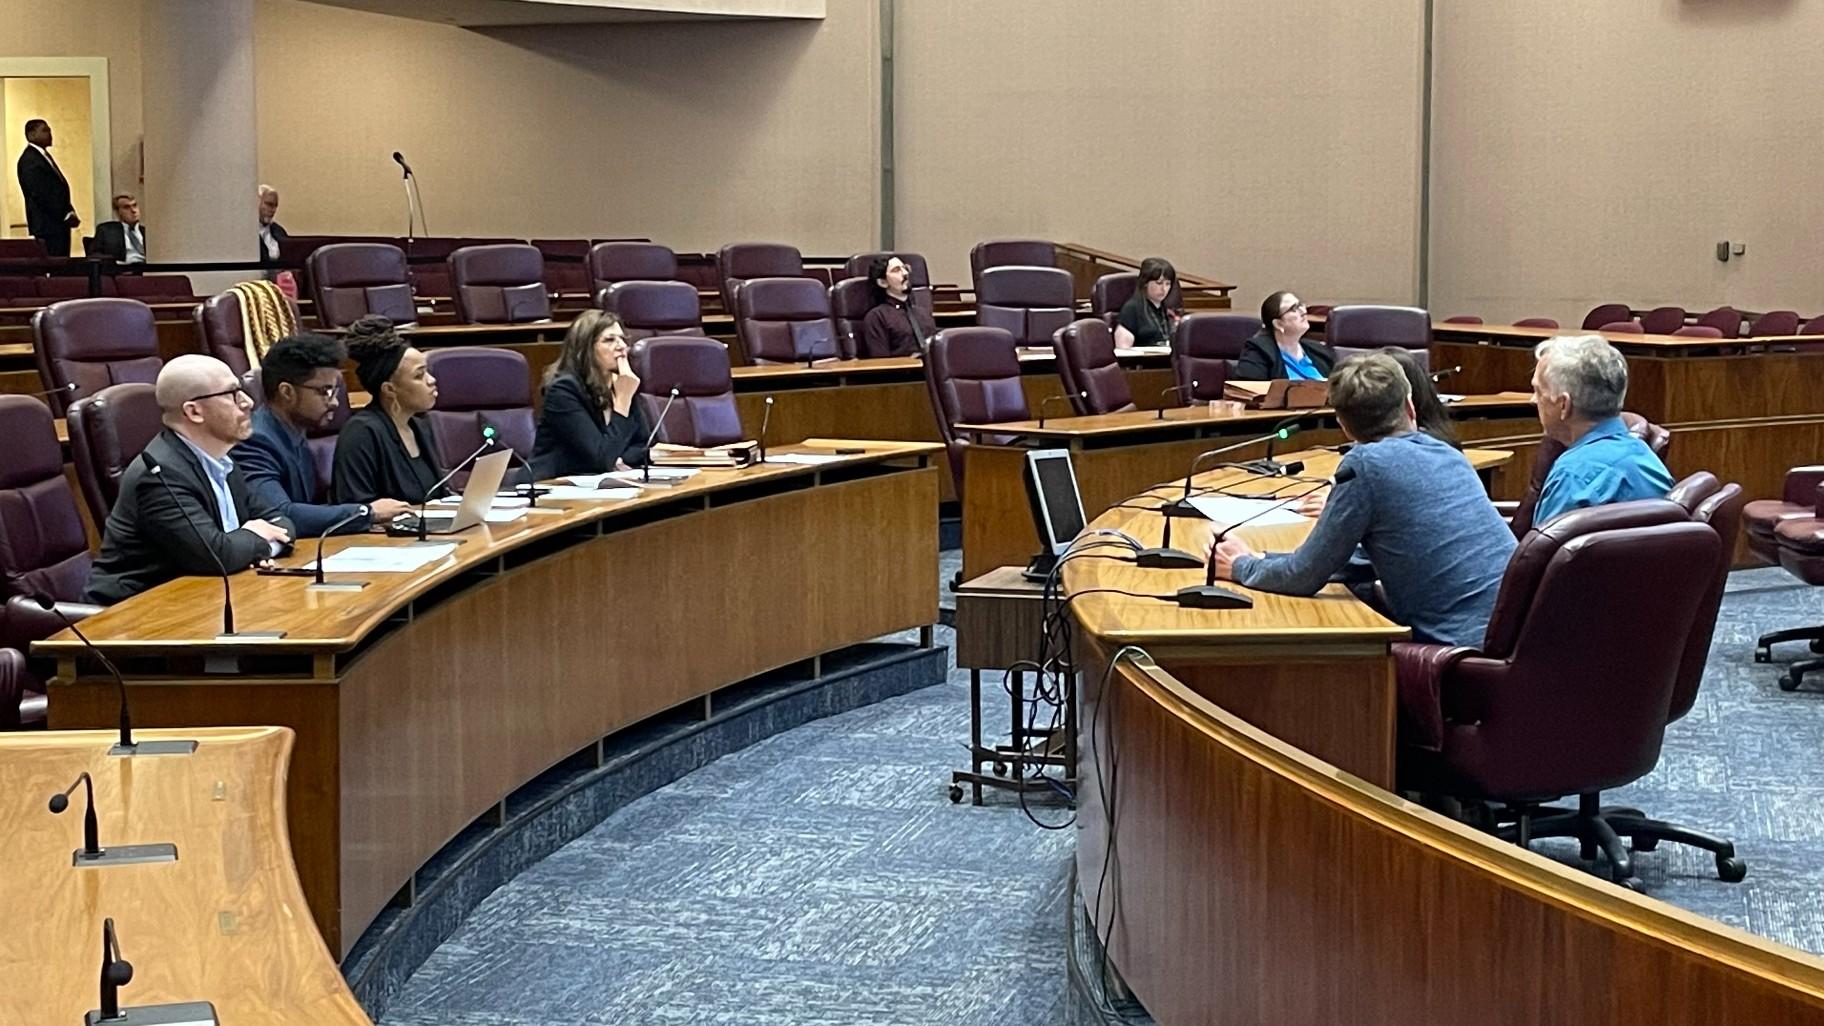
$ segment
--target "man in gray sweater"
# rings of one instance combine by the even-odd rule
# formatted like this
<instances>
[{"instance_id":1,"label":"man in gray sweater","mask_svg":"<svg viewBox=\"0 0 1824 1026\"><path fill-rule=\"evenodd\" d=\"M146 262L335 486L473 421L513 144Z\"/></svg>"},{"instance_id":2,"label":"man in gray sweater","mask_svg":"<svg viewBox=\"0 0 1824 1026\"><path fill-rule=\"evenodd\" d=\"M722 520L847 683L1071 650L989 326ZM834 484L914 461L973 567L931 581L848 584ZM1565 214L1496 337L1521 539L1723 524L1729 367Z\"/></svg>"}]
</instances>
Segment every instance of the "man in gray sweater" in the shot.
<instances>
[{"instance_id":1,"label":"man in gray sweater","mask_svg":"<svg viewBox=\"0 0 1824 1026\"><path fill-rule=\"evenodd\" d=\"M1347 566L1359 543L1386 593L1390 617L1410 627L1416 640L1474 647L1481 645L1515 539L1492 505L1477 474L1460 451L1416 429L1409 384L1398 363L1381 354L1365 354L1339 365L1329 377L1329 397L1344 432L1357 443L1339 463L1335 485L1309 537L1292 553L1259 555L1240 539L1226 539L1212 550L1217 576L1262 591L1311 596Z\"/></svg>"}]
</instances>

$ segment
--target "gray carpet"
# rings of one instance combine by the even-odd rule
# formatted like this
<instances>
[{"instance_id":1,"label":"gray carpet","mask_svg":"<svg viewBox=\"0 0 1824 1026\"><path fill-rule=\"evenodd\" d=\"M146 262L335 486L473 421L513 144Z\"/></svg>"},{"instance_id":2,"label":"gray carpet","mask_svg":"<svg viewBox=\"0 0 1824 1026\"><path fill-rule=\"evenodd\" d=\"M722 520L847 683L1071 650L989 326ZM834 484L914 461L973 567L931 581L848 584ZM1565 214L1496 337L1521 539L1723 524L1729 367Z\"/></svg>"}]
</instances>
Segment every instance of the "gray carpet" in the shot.
<instances>
[{"instance_id":1,"label":"gray carpet","mask_svg":"<svg viewBox=\"0 0 1824 1026\"><path fill-rule=\"evenodd\" d=\"M436 952L391 1005L387 1026L513 1026L554 1023L1047 1025L1064 1020L1063 920L1072 832L1038 830L1006 796L982 808L951 805L944 795L949 771L962 764L968 721L966 675L953 671L947 684L809 725L732 755L630 806L486 899L456 936ZM1751 663L1753 638L1763 630L1824 621L1824 591L1797 586L1776 569L1735 574L1719 625L1709 673L1697 707L1669 732L1659 770L1608 800L1734 838L1750 872L1740 885L1717 882L1709 855L1670 844L1636 857L1637 872L1651 895L1760 934L1824 955L1824 783L1811 775L1824 748L1824 693L1782 694L1775 684L1781 668ZM1539 842L1538 850L1575 862L1574 842ZM1036 810L1052 822L1068 815L1054 804ZM992 717L1004 700L992 688L984 703ZM1801 645L1775 653L1780 663L1800 656Z\"/></svg>"}]
</instances>

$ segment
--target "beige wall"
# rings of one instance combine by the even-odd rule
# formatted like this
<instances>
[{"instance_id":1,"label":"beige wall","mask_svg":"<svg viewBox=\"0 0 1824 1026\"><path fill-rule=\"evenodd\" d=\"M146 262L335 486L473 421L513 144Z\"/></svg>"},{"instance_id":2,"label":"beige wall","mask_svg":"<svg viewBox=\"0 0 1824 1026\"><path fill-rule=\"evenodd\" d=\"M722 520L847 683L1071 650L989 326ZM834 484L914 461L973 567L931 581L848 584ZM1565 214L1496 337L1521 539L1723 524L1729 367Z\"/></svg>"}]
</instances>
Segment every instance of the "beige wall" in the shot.
<instances>
[{"instance_id":1,"label":"beige wall","mask_svg":"<svg viewBox=\"0 0 1824 1026\"><path fill-rule=\"evenodd\" d=\"M541 27L474 31L287 0L261 0L257 11L260 175L282 192L280 219L291 232L404 234L404 201L392 150L403 150L419 177L430 226L437 235L581 236L648 235L682 250L710 250L733 240L793 241L808 253L844 253L869 246L878 225L878 28L874 3L849 0L831 4L825 21Z\"/></svg>"},{"instance_id":2,"label":"beige wall","mask_svg":"<svg viewBox=\"0 0 1824 1026\"><path fill-rule=\"evenodd\" d=\"M138 39L140 0L0 0L0 57L101 57L109 61L112 191L139 191L138 147L142 134L140 87L141 61ZM5 173L12 178L13 166L24 143L21 124L6 124L4 130ZM147 208L149 223L156 216Z\"/></svg>"},{"instance_id":3,"label":"beige wall","mask_svg":"<svg viewBox=\"0 0 1824 1026\"><path fill-rule=\"evenodd\" d=\"M1824 150L1824 113L1810 41L1824 33L1824 6L1785 0L1616 4L1546 0L1530 4L1442 3L1437 4L1431 282L1432 308L1441 314L1476 313L1491 321L1538 314L1573 326L1596 302L1677 303L1694 310L1725 302L1747 309L1796 308L1807 314L1824 313L1824 199L1816 169ZM1714 244L1723 239L1747 241L1747 254L1724 264L1714 258Z\"/></svg>"},{"instance_id":4,"label":"beige wall","mask_svg":"<svg viewBox=\"0 0 1824 1026\"><path fill-rule=\"evenodd\" d=\"M1070 240L1133 256L1164 255L1182 269L1235 282L1237 306L1254 305L1276 288L1292 288L1315 298L1410 302L1416 290L1423 7L1420 0L1360 4L1339 0L1299 0L1253 5L1198 3L1151 5L1136 17L1122 4L1045 0L901 0L896 9L897 242L924 253L940 278L967 281L967 251L975 241L1005 235ZM1321 56L1350 52L1347 62Z\"/></svg>"}]
</instances>

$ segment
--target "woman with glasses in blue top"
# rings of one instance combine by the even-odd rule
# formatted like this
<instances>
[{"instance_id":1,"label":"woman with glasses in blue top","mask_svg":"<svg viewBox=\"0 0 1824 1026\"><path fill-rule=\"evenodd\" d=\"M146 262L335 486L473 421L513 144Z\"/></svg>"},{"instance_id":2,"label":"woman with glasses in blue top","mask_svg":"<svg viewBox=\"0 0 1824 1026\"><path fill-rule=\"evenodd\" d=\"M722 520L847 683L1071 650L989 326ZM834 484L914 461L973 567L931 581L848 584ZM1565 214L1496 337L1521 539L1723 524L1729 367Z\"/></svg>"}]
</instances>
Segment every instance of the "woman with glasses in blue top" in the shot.
<instances>
[{"instance_id":1,"label":"woman with glasses in blue top","mask_svg":"<svg viewBox=\"0 0 1824 1026\"><path fill-rule=\"evenodd\" d=\"M1267 297L1261 308L1262 330L1245 342L1233 376L1238 380L1273 380L1280 379L1325 381L1336 364L1335 354L1327 345L1303 339L1309 328L1305 304L1292 292L1278 291Z\"/></svg>"}]
</instances>

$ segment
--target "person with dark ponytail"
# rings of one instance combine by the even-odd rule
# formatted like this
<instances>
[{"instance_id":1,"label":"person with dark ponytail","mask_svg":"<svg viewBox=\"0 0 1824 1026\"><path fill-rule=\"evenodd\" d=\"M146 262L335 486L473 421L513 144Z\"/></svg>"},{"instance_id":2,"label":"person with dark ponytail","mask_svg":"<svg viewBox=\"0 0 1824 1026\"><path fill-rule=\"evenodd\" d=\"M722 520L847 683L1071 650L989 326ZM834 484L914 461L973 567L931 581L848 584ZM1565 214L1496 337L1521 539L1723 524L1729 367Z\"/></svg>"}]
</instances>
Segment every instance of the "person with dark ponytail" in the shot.
<instances>
[{"instance_id":1,"label":"person with dark ponytail","mask_svg":"<svg viewBox=\"0 0 1824 1026\"><path fill-rule=\"evenodd\" d=\"M438 391L423 354L399 336L388 318L369 314L350 325L346 339L349 356L356 363L356 376L372 401L351 416L338 434L331 490L337 503L371 503L387 497L415 505L447 493L445 486L431 492L444 473L437 460L429 424L423 414L434 406Z\"/></svg>"}]
</instances>

